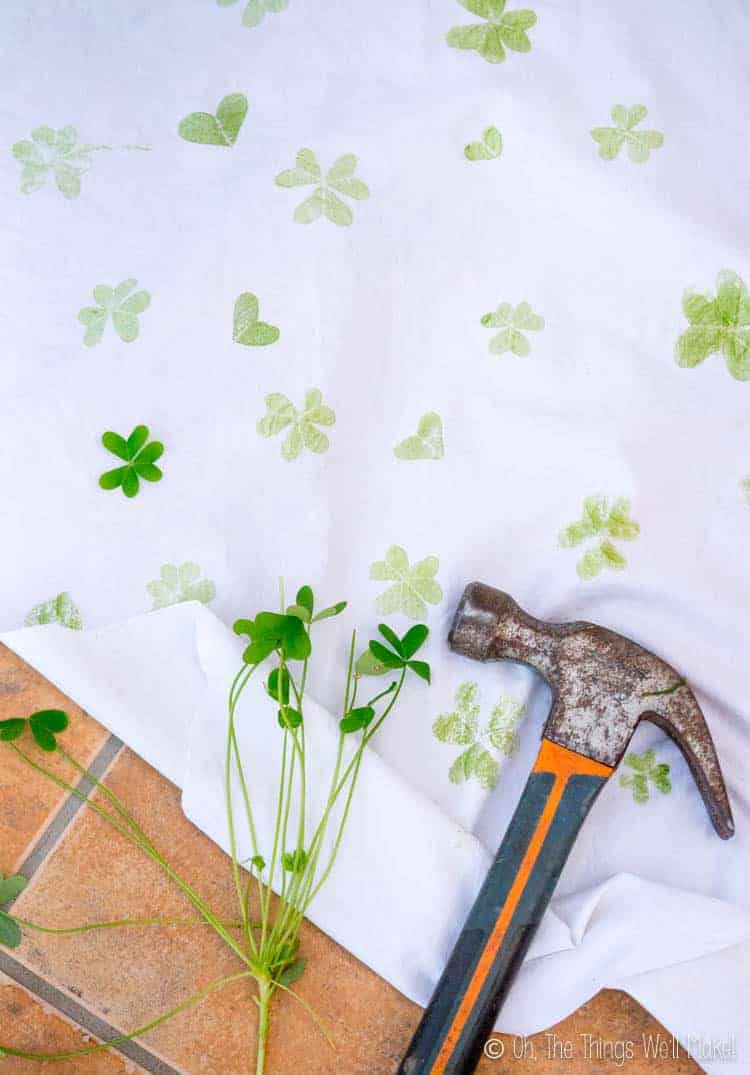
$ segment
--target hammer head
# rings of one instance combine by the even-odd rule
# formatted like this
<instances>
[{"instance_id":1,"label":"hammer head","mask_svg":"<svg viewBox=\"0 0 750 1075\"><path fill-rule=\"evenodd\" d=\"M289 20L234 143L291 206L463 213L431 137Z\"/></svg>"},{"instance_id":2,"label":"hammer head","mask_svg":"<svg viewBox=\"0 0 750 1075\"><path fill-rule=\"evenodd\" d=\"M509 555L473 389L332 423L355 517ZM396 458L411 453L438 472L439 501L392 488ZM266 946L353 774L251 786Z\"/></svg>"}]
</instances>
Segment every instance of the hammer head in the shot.
<instances>
[{"instance_id":1,"label":"hammer head","mask_svg":"<svg viewBox=\"0 0 750 1075\"><path fill-rule=\"evenodd\" d=\"M545 623L524 612L509 595L478 582L467 586L458 607L448 641L456 652L484 661L506 659L527 664L542 674L553 690L553 704L543 731L544 737L613 768L619 763L640 720L647 719L661 727L680 747L697 783L717 833L725 840L735 833L730 804L715 748L701 709L684 679L666 662L623 636L588 622Z\"/></svg>"}]
</instances>

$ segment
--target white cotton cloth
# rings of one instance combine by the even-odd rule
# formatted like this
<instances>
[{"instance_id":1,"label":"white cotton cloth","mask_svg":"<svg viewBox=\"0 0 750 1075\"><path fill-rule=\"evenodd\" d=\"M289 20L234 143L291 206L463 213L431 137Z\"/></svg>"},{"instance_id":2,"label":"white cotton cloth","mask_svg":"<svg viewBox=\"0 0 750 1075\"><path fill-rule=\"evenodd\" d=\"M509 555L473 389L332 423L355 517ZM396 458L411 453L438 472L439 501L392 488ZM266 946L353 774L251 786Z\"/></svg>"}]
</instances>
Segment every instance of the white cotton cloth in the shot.
<instances>
[{"instance_id":1,"label":"white cotton cloth","mask_svg":"<svg viewBox=\"0 0 750 1075\"><path fill-rule=\"evenodd\" d=\"M449 29L482 20L455 0L370 4L291 2L253 28L241 25L244 5L181 0L134 6L7 1L0 50L5 90L0 101L0 212L3 246L0 582L5 640L179 786L189 815L224 846L218 737L197 732L222 727L227 677L239 651L228 625L278 603L276 578L313 585L321 601L350 600L344 617L321 626L311 686L322 758L330 747L351 628L369 638L382 616L375 603L392 584L370 576L392 546L403 547L412 566L430 557L437 585L423 611L434 685L415 681L369 757L345 855L312 913L319 924L416 1001L425 1002L518 798L537 747L550 696L533 672L503 664L484 667L450 653L444 640L462 588L475 578L509 591L529 613L551 620L588 619L620 631L668 659L694 686L715 738L735 813L736 837L719 841L679 752L656 728L640 728L631 747L669 765L672 789L638 805L616 776L604 790L574 849L546 918L500 1017L502 1027L524 1033L553 1023L605 984L622 985L684 1039L739 1036L734 1061L698 1060L707 1071L750 1070L748 940L750 861L746 631L750 592L748 385L732 377L720 353L687 370L675 363L686 289L712 296L724 270L750 281L747 129L749 8L739 0L575 3L517 0L537 13L529 50L495 65L445 42ZM482 729L501 697L527 706L515 755L492 752L500 773L496 789L448 779L461 749L435 737L432 725L465 682L477 683ZM352 225L294 220L295 210L314 188L274 183L309 146L324 170L349 153L370 196L350 199ZM639 534L613 542L628 563L583 580L575 567L598 539L563 549L557 539L595 495L626 500ZM23 163L9 150L46 125L94 148L77 197L64 197L52 175L22 194ZM257 432L270 394L283 394L298 408L313 387L335 414L326 451L282 459L284 437ZM160 484L145 482L134 500L98 487L98 476L119 462L100 443L107 429L125 435L141 422L165 445ZM124 343L109 320L99 342L88 348L77 312L93 304L92 289L132 279L151 296L134 341ZM645 162L601 159L591 129L611 126L614 105L649 109L638 127L664 135ZM232 146L196 144L178 135L180 120L241 92L249 111ZM212 612L190 604L147 614L163 565L198 564ZM485 313L526 302L545 325L524 331L530 354L492 354ZM233 305L244 292L257 294L261 320L280 329L267 347L233 342ZM403 460L394 451L432 411L441 417L443 458ZM69 592L88 630L22 626L34 607ZM497 159L468 161L463 149L494 125L503 138ZM254 747L271 754L279 744L261 727ZM400 610L386 617L402 632L413 622ZM360 918L353 891L369 893Z\"/></svg>"}]
</instances>

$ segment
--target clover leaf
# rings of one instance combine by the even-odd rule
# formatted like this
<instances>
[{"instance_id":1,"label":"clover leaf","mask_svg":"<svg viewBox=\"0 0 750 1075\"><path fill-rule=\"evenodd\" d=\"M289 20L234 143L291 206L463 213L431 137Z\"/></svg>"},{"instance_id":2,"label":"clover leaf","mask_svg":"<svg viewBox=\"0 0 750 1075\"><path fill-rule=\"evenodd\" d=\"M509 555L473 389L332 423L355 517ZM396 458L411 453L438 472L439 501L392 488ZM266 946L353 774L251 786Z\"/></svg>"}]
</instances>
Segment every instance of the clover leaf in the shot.
<instances>
[{"instance_id":1,"label":"clover leaf","mask_svg":"<svg viewBox=\"0 0 750 1075\"><path fill-rule=\"evenodd\" d=\"M525 357L531 352L530 343L521 330L530 331L538 331L544 328L545 323L542 317L534 313L528 302L522 302L515 307L509 303L500 303L494 312L489 312L482 316L481 323L486 327L503 329L490 340L489 349L493 354L502 354L509 351L518 356Z\"/></svg>"},{"instance_id":2,"label":"clover leaf","mask_svg":"<svg viewBox=\"0 0 750 1075\"><path fill-rule=\"evenodd\" d=\"M394 449L394 453L398 459L413 461L422 459L433 460L442 459L444 454L443 429L442 420L436 412L428 412L420 418L417 429L417 433L402 440Z\"/></svg>"},{"instance_id":3,"label":"clover leaf","mask_svg":"<svg viewBox=\"0 0 750 1075\"><path fill-rule=\"evenodd\" d=\"M408 556L402 547L393 545L388 549L384 560L374 562L370 569L370 578L379 581L393 581L393 585L386 590L377 600L377 609L386 616L398 612L416 620L425 617L427 613L426 603L438 604L443 599L443 591L434 577L439 569L439 560L432 555L410 566Z\"/></svg>"},{"instance_id":4,"label":"clover leaf","mask_svg":"<svg viewBox=\"0 0 750 1075\"><path fill-rule=\"evenodd\" d=\"M68 716L64 711L55 709L39 710L32 714L27 718L11 718L0 722L0 741L12 742L19 738L28 728L37 745L46 752L54 752L57 748L56 735L66 730L69 724Z\"/></svg>"},{"instance_id":5,"label":"clover leaf","mask_svg":"<svg viewBox=\"0 0 750 1075\"><path fill-rule=\"evenodd\" d=\"M677 364L683 368L694 368L712 354L722 354L728 369L735 379L743 381L750 379L750 294L742 278L732 271L723 271L717 276L716 296L686 291L683 301L683 308L690 325L678 340L676 351Z\"/></svg>"},{"instance_id":6,"label":"clover leaf","mask_svg":"<svg viewBox=\"0 0 750 1075\"><path fill-rule=\"evenodd\" d=\"M106 146L79 145L77 131L70 125L56 131L48 126L40 126L31 131L31 139L17 142L12 146L12 154L22 166L20 189L22 193L32 193L44 187L49 176L53 176L58 190L67 199L77 198L80 193L82 176L92 165L91 154L95 151L110 148Z\"/></svg>"},{"instance_id":7,"label":"clover leaf","mask_svg":"<svg viewBox=\"0 0 750 1075\"><path fill-rule=\"evenodd\" d=\"M409 669L429 683L431 676L430 666L426 662L412 658L424 644L429 634L429 628L423 624L418 624L409 629L401 639L388 625L380 623L378 630L389 646L377 640L371 640L366 651L358 658L355 668L357 675L379 676L390 670ZM396 688L395 681L387 690L378 695L374 701Z\"/></svg>"},{"instance_id":8,"label":"clover leaf","mask_svg":"<svg viewBox=\"0 0 750 1075\"><path fill-rule=\"evenodd\" d=\"M234 342L248 346L263 346L271 344L278 340L280 333L277 327L259 320L259 306L257 297L248 291L240 295L236 301L234 309L233 328L233 338Z\"/></svg>"},{"instance_id":9,"label":"clover leaf","mask_svg":"<svg viewBox=\"0 0 750 1075\"><path fill-rule=\"evenodd\" d=\"M224 97L218 104L215 115L207 112L193 112L184 117L180 122L178 129L180 136L187 141L200 144L232 147L235 143L246 116L248 108L247 98L242 93L235 93Z\"/></svg>"},{"instance_id":10,"label":"clover leaf","mask_svg":"<svg viewBox=\"0 0 750 1075\"><path fill-rule=\"evenodd\" d=\"M254 620L242 619L235 622L234 630L237 635L246 635L250 640L250 644L244 652L243 659L246 663L257 664L264 660L273 652L279 652L288 660L304 660L311 654L311 642L303 622L297 615L262 612L257 614Z\"/></svg>"},{"instance_id":11,"label":"clover leaf","mask_svg":"<svg viewBox=\"0 0 750 1075\"><path fill-rule=\"evenodd\" d=\"M154 464L163 455L164 447L160 441L148 442L149 430L146 425L137 425L127 439L114 432L105 432L101 438L103 446L118 458L126 461L125 465L103 473L99 479L99 486L105 490L111 490L121 487L124 495L129 498L135 497L139 491L139 479L155 482L160 481L163 475L161 469Z\"/></svg>"},{"instance_id":12,"label":"clover leaf","mask_svg":"<svg viewBox=\"0 0 750 1075\"><path fill-rule=\"evenodd\" d=\"M633 800L640 804L646 803L650 796L649 786L651 782L662 794L668 794L671 790L670 766L665 763L657 763L654 749L648 749L642 755L632 752L627 754L623 762L634 771L629 774L621 774L620 779L620 786L632 789Z\"/></svg>"},{"instance_id":13,"label":"clover leaf","mask_svg":"<svg viewBox=\"0 0 750 1075\"><path fill-rule=\"evenodd\" d=\"M506 12L506 0L457 0L461 5L473 14L485 20L485 23L476 23L452 28L446 35L447 44L453 48L476 51L489 63L500 63L506 59L506 48L518 52L529 52L532 46L526 31L535 25L537 17L533 10L523 9Z\"/></svg>"},{"instance_id":14,"label":"clover leaf","mask_svg":"<svg viewBox=\"0 0 750 1075\"><path fill-rule=\"evenodd\" d=\"M80 612L68 592L61 592L56 597L33 606L24 621L25 626L57 623L69 629L79 630L83 628L83 620Z\"/></svg>"},{"instance_id":15,"label":"clover leaf","mask_svg":"<svg viewBox=\"0 0 750 1075\"><path fill-rule=\"evenodd\" d=\"M642 163L649 159L651 150L662 147L664 138L661 132L654 130L637 130L633 129L646 117L648 110L644 105L636 105L631 108L618 104L613 107L610 113L616 127L596 127L591 130L592 137L598 144L600 158L609 161L615 159L623 145L627 145L630 160L637 163Z\"/></svg>"},{"instance_id":16,"label":"clover leaf","mask_svg":"<svg viewBox=\"0 0 750 1075\"><path fill-rule=\"evenodd\" d=\"M577 565L577 573L585 580L593 579L605 568L620 570L626 566L626 559L610 539L633 541L640 533L640 525L630 517L630 504L626 498L618 498L611 505L606 497L599 495L584 498L582 517L568 526L558 535L558 542L561 548L573 548L597 536L602 539L585 553Z\"/></svg>"},{"instance_id":17,"label":"clover leaf","mask_svg":"<svg viewBox=\"0 0 750 1075\"><path fill-rule=\"evenodd\" d=\"M200 579L201 568L196 564L189 561L180 565L164 564L160 570L160 578L148 583L146 588L153 599L152 611L186 601L199 601L206 604L214 599L216 592L214 583L207 579Z\"/></svg>"},{"instance_id":18,"label":"clover leaf","mask_svg":"<svg viewBox=\"0 0 750 1075\"><path fill-rule=\"evenodd\" d=\"M0 910L0 946L8 948L16 948L21 944L22 936L19 925L7 911ZM0 871L0 908L13 902L24 889L28 883L27 878L17 875L5 878Z\"/></svg>"},{"instance_id":19,"label":"clover leaf","mask_svg":"<svg viewBox=\"0 0 750 1075\"><path fill-rule=\"evenodd\" d=\"M502 137L500 131L492 125L484 130L481 141L471 142L464 147L464 155L466 159L472 162L495 159L500 156L502 149Z\"/></svg>"},{"instance_id":20,"label":"clover leaf","mask_svg":"<svg viewBox=\"0 0 750 1075\"><path fill-rule=\"evenodd\" d=\"M296 874L302 874L308 861L308 856L306 851L300 848L292 852L285 852L281 859L284 870Z\"/></svg>"},{"instance_id":21,"label":"clover leaf","mask_svg":"<svg viewBox=\"0 0 750 1075\"><path fill-rule=\"evenodd\" d=\"M480 727L481 706L479 700L479 689L477 683L467 682L458 687L455 694L453 711L438 716L433 723L432 732L440 742L466 748L456 757L449 770L449 780L457 785L475 778L486 791L495 788L499 775L499 764L488 748L491 747L507 756L513 754L519 746L518 727L525 711L525 707L512 697L503 696L492 709L489 721L484 728Z\"/></svg>"},{"instance_id":22,"label":"clover leaf","mask_svg":"<svg viewBox=\"0 0 750 1075\"><path fill-rule=\"evenodd\" d=\"M352 222L353 216L350 208L338 195L360 200L368 198L370 192L365 183L356 176L357 158L354 154L346 154L338 158L324 176L313 150L303 148L297 154L294 168L282 172L275 177L275 183L280 187L314 186L315 191L296 208L294 218L298 223L309 224L323 214L328 220L340 226L349 226Z\"/></svg>"},{"instance_id":23,"label":"clover leaf","mask_svg":"<svg viewBox=\"0 0 750 1075\"><path fill-rule=\"evenodd\" d=\"M289 0L248 0L244 9L242 20L242 25L249 28L258 26L263 20L267 13L280 13L288 7ZM239 0L217 0L217 4L221 7L233 6Z\"/></svg>"},{"instance_id":24,"label":"clover leaf","mask_svg":"<svg viewBox=\"0 0 750 1075\"><path fill-rule=\"evenodd\" d=\"M134 291L138 281L134 278L128 278L113 288L106 285L97 285L93 290L93 295L96 305L82 308L77 315L79 322L86 326L84 344L89 347L100 343L107 322L111 316L114 328L121 340L126 343L133 342L139 334L139 323L138 316L149 307L151 300L149 292L145 290Z\"/></svg>"},{"instance_id":25,"label":"clover leaf","mask_svg":"<svg viewBox=\"0 0 750 1075\"><path fill-rule=\"evenodd\" d=\"M317 426L332 426L335 422L335 413L333 409L323 404L321 391L312 388L305 395L304 407L302 411L297 410L286 396L277 392L266 396L267 414L257 422L257 432L264 437L273 437L286 428L291 427L281 447L281 454L285 461L290 462L297 458L304 449L319 454L329 450L329 439Z\"/></svg>"}]
</instances>

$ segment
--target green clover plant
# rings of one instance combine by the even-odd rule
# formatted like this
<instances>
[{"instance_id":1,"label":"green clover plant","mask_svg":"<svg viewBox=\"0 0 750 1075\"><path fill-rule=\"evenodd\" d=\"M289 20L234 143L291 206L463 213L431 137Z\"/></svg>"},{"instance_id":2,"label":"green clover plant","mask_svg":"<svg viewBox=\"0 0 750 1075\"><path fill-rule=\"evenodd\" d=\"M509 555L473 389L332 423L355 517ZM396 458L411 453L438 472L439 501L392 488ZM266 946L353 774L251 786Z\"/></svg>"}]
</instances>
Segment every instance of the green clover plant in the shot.
<instances>
[{"instance_id":1,"label":"green clover plant","mask_svg":"<svg viewBox=\"0 0 750 1075\"><path fill-rule=\"evenodd\" d=\"M735 379L745 381L750 379L750 294L742 278L732 271L722 271L717 278L716 296L686 291L683 301L683 309L690 326L677 341L676 358L679 367L692 368L703 362L711 354L722 354L728 369Z\"/></svg>"},{"instance_id":2,"label":"green clover plant","mask_svg":"<svg viewBox=\"0 0 750 1075\"><path fill-rule=\"evenodd\" d=\"M272 393L265 397L267 412L257 423L257 433L269 439L288 427L289 431L281 446L281 455L285 461L289 462L297 459L304 449L317 454L325 453L329 447L329 440L326 434L321 431L318 426L332 426L335 422L335 411L322 403L322 393L317 389L311 389L305 394L304 408L299 412L286 396L280 393Z\"/></svg>"},{"instance_id":3,"label":"green clover plant","mask_svg":"<svg viewBox=\"0 0 750 1075\"><path fill-rule=\"evenodd\" d=\"M411 566L405 550L399 546L394 545L388 549L384 560L374 562L370 569L370 579L378 581L390 581L394 583L376 599L378 611L387 616L399 612L415 620L425 617L427 613L427 603L436 604L443 599L443 591L435 577L439 569L439 560L432 555Z\"/></svg>"},{"instance_id":4,"label":"green clover plant","mask_svg":"<svg viewBox=\"0 0 750 1075\"><path fill-rule=\"evenodd\" d=\"M125 461L124 465L108 471L100 475L99 484L102 489L109 490L121 488L124 495L130 499L138 494L140 479L152 482L160 481L163 475L161 469L154 464L163 455L164 447L160 441L149 441L149 431L147 426L140 425L135 427L127 439L111 431L105 432L101 438L103 446L114 455Z\"/></svg>"},{"instance_id":5,"label":"green clover plant","mask_svg":"<svg viewBox=\"0 0 750 1075\"><path fill-rule=\"evenodd\" d=\"M511 696L503 696L492 709L489 720L484 728L480 728L479 686L471 681L459 686L456 692L453 711L438 716L433 723L433 733L440 742L465 747L450 767L449 778L452 783L459 784L474 779L486 790L491 790L496 786L500 768L489 747L508 757L517 751L519 744L518 727L526 708Z\"/></svg>"},{"instance_id":6,"label":"green clover plant","mask_svg":"<svg viewBox=\"0 0 750 1075\"><path fill-rule=\"evenodd\" d=\"M517 356L524 357L530 353L531 347L527 338L521 330L530 331L538 331L544 328L545 323L542 317L534 313L528 302L522 302L516 306L506 302L499 304L494 312L489 312L482 316L480 323L486 327L501 328L500 332L493 336L489 344L489 350L495 354L502 354L510 351Z\"/></svg>"},{"instance_id":7,"label":"green clover plant","mask_svg":"<svg viewBox=\"0 0 750 1075\"><path fill-rule=\"evenodd\" d=\"M309 224L322 214L331 222L341 226L346 226L352 223L353 216L350 208L338 195L360 200L369 198L369 190L365 183L354 175L357 165L357 157L352 154L346 154L338 158L324 176L313 150L303 148L297 154L294 168L282 172L275 177L276 184L281 187L314 186L315 191L296 208L294 218L298 223Z\"/></svg>"},{"instance_id":8,"label":"green clover plant","mask_svg":"<svg viewBox=\"0 0 750 1075\"><path fill-rule=\"evenodd\" d=\"M506 0L457 0L460 4L472 14L484 20L484 22L455 27L446 34L446 41L450 47L465 50L476 50L488 63L500 63L506 59L506 49L518 52L529 52L532 46L526 31L536 24L537 15L529 9L506 11Z\"/></svg>"},{"instance_id":9,"label":"green clover plant","mask_svg":"<svg viewBox=\"0 0 750 1075\"><path fill-rule=\"evenodd\" d=\"M596 545L590 548L577 563L577 573L583 580L591 580L606 568L621 570L625 568L627 561L612 540L632 541L640 534L640 525L630 517L630 504L626 498L617 498L611 505L606 497L599 495L584 498L582 517L559 533L558 542L563 549L576 547L593 538L600 538Z\"/></svg>"},{"instance_id":10,"label":"green clover plant","mask_svg":"<svg viewBox=\"0 0 750 1075\"><path fill-rule=\"evenodd\" d=\"M97 285L93 290L93 295L96 305L82 308L77 315L79 320L86 328L84 344L90 347L100 342L108 320L111 318L114 329L121 340L126 343L132 342L138 337L140 325L138 318L150 305L151 297L146 290L133 291L137 284L137 280L129 277L114 288L106 285Z\"/></svg>"},{"instance_id":11,"label":"green clover plant","mask_svg":"<svg viewBox=\"0 0 750 1075\"><path fill-rule=\"evenodd\" d=\"M620 775L620 786L631 789L634 801L640 804L647 802L650 796L650 783L663 794L667 794L671 791L670 766L665 763L657 763L654 749L649 749L641 754L631 752L626 755L624 762L633 772Z\"/></svg>"},{"instance_id":12,"label":"green clover plant","mask_svg":"<svg viewBox=\"0 0 750 1075\"><path fill-rule=\"evenodd\" d=\"M83 628L83 619L79 610L68 592L61 592L56 597L33 606L24 621L25 626L29 626L55 623L70 629L79 630Z\"/></svg>"},{"instance_id":13,"label":"green clover plant","mask_svg":"<svg viewBox=\"0 0 750 1075\"><path fill-rule=\"evenodd\" d=\"M201 569L197 564L187 561L180 565L166 564L160 568L160 579L149 582L146 587L153 600L152 611L186 601L198 601L206 604L213 600L216 594L215 585L211 580L200 578Z\"/></svg>"},{"instance_id":14,"label":"green clover plant","mask_svg":"<svg viewBox=\"0 0 750 1075\"><path fill-rule=\"evenodd\" d=\"M22 939L22 931L16 919L9 912L2 909L4 905L10 905L25 888L28 882L25 877L18 875L5 878L0 871L0 947L15 948L20 946Z\"/></svg>"},{"instance_id":15,"label":"green clover plant","mask_svg":"<svg viewBox=\"0 0 750 1075\"><path fill-rule=\"evenodd\" d=\"M648 110L644 105L636 105L631 108L618 104L611 109L611 117L615 124L615 127L596 127L591 130L592 137L599 147L599 155L603 160L610 161L617 157L623 145L627 145L629 159L636 163L642 163L648 160L651 151L662 146L664 140L661 132L654 130L635 130L636 126L646 117Z\"/></svg>"},{"instance_id":16,"label":"green clover plant","mask_svg":"<svg viewBox=\"0 0 750 1075\"><path fill-rule=\"evenodd\" d=\"M280 13L288 7L289 0L247 0L242 17L242 25L246 27L255 27L259 25L268 13ZM216 0L219 7L227 7L235 5L239 0Z\"/></svg>"}]
</instances>

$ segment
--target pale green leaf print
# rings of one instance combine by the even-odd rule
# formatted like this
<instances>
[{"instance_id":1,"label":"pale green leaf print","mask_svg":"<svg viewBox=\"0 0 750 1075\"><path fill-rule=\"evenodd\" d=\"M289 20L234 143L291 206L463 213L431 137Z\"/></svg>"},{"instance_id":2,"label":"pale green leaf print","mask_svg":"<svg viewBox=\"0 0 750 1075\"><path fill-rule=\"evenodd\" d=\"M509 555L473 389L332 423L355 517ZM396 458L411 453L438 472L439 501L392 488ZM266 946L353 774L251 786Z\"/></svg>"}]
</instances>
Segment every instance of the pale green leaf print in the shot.
<instances>
[{"instance_id":1,"label":"pale green leaf print","mask_svg":"<svg viewBox=\"0 0 750 1075\"><path fill-rule=\"evenodd\" d=\"M654 749L649 749L641 754L631 752L626 755L624 762L633 772L620 775L620 785L631 790L635 802L642 804L648 801L650 797L650 783L663 794L667 794L671 791L670 766L665 763L657 763Z\"/></svg>"},{"instance_id":2,"label":"pale green leaf print","mask_svg":"<svg viewBox=\"0 0 750 1075\"><path fill-rule=\"evenodd\" d=\"M82 308L77 315L79 322L85 326L86 330L83 341L86 346L94 346L100 342L108 320L111 316L114 329L123 342L133 342L139 334L139 316L149 307L151 299L150 294L144 290L135 291L137 280L129 277L114 288L104 285L97 285L93 290L93 295L96 305Z\"/></svg>"},{"instance_id":3,"label":"pale green leaf print","mask_svg":"<svg viewBox=\"0 0 750 1075\"><path fill-rule=\"evenodd\" d=\"M274 343L279 337L279 330L276 326L260 321L258 299L253 293L245 292L240 295L236 301L234 309L233 326L233 338L234 342L248 346L262 346Z\"/></svg>"},{"instance_id":4,"label":"pale green leaf print","mask_svg":"<svg viewBox=\"0 0 750 1075\"><path fill-rule=\"evenodd\" d=\"M544 328L545 323L542 317L534 313L528 302L522 302L515 307L509 303L505 302L499 304L495 311L482 315L481 322L485 327L498 328L502 330L490 339L489 350L496 355L510 352L521 357L527 356L531 350L531 345L525 334L526 331L539 331Z\"/></svg>"},{"instance_id":5,"label":"pale green leaf print","mask_svg":"<svg viewBox=\"0 0 750 1075\"><path fill-rule=\"evenodd\" d=\"M458 0L461 5L485 22L454 27L445 35L448 45L457 49L477 51L488 63L500 63L506 59L506 49L518 52L529 52L532 46L527 32L537 21L536 13L528 9L505 11L506 0Z\"/></svg>"},{"instance_id":6,"label":"pale green leaf print","mask_svg":"<svg viewBox=\"0 0 750 1075\"><path fill-rule=\"evenodd\" d=\"M384 615L401 613L415 620L424 619L428 614L427 604L437 604L443 599L443 591L435 577L439 569L439 560L431 555L411 566L405 550L399 546L392 546L387 550L384 560L374 562L370 569L370 579L377 581L389 581L394 583L377 598L376 607Z\"/></svg>"},{"instance_id":7,"label":"pale green leaf print","mask_svg":"<svg viewBox=\"0 0 750 1075\"><path fill-rule=\"evenodd\" d=\"M309 224L323 215L331 222L340 226L349 226L353 219L351 208L340 196L361 201L369 197L369 190L365 183L355 175L358 158L352 154L345 154L337 159L324 176L313 150L304 147L297 154L294 167L278 174L275 178L275 183L282 187L313 186L315 190L298 205L294 213L294 218L298 223Z\"/></svg>"},{"instance_id":8,"label":"pale green leaf print","mask_svg":"<svg viewBox=\"0 0 750 1075\"><path fill-rule=\"evenodd\" d=\"M481 140L467 144L464 149L466 159L473 162L498 158L502 150L502 137L500 131L493 125L484 130Z\"/></svg>"},{"instance_id":9,"label":"pale green leaf print","mask_svg":"<svg viewBox=\"0 0 750 1075\"><path fill-rule=\"evenodd\" d=\"M218 104L215 115L204 112L193 112L184 117L180 122L178 129L180 136L187 141L200 144L230 147L234 145L247 114L248 102L244 94L236 93L224 97Z\"/></svg>"},{"instance_id":10,"label":"pale green leaf print","mask_svg":"<svg viewBox=\"0 0 750 1075\"><path fill-rule=\"evenodd\" d=\"M289 427L289 431L281 447L281 454L285 461L289 462L297 458L305 449L316 454L324 453L329 447L329 437L317 427L322 426L332 426L335 422L335 411L323 403L321 392L317 389L312 389L306 392L303 409L298 411L287 397L279 393L271 393L265 398L267 413L257 422L257 432L264 437L272 437Z\"/></svg>"},{"instance_id":11,"label":"pale green leaf print","mask_svg":"<svg viewBox=\"0 0 750 1075\"><path fill-rule=\"evenodd\" d=\"M242 25L249 28L258 27L268 13L280 13L288 7L289 0L246 0L242 18ZM218 6L223 7L235 6L240 0L217 0Z\"/></svg>"},{"instance_id":12,"label":"pale green leaf print","mask_svg":"<svg viewBox=\"0 0 750 1075\"><path fill-rule=\"evenodd\" d=\"M722 354L731 375L739 381L750 380L750 294L742 278L734 272L726 270L718 274L715 296L687 291L683 299L683 309L689 325L676 344L676 361L681 368L694 368L712 354Z\"/></svg>"},{"instance_id":13,"label":"pale green leaf print","mask_svg":"<svg viewBox=\"0 0 750 1075\"><path fill-rule=\"evenodd\" d=\"M25 626L58 624L69 629L78 630L83 629L83 619L69 593L61 592L56 597L36 605L30 610L25 620Z\"/></svg>"},{"instance_id":14,"label":"pale green leaf print","mask_svg":"<svg viewBox=\"0 0 750 1075\"><path fill-rule=\"evenodd\" d=\"M745 496L746 501L750 506L750 475L743 477L740 483L740 486Z\"/></svg>"},{"instance_id":15,"label":"pale green leaf print","mask_svg":"<svg viewBox=\"0 0 750 1075\"><path fill-rule=\"evenodd\" d=\"M152 610L158 609L188 601L198 601L206 604L213 600L216 592L214 583L207 579L201 579L201 568L196 564L189 561L180 565L166 564L161 567L159 579L149 582L146 587L153 600Z\"/></svg>"},{"instance_id":16,"label":"pale green leaf print","mask_svg":"<svg viewBox=\"0 0 750 1075\"><path fill-rule=\"evenodd\" d=\"M518 749L518 727L526 708L511 696L503 696L492 709L488 723L484 727L480 726L481 705L478 685L474 682L467 682L460 685L454 696L454 711L437 716L432 726L433 733L440 742L451 745L466 747L454 760L449 770L449 780L456 784L467 782L473 778L486 790L495 788L501 767L491 751L497 751L508 757Z\"/></svg>"},{"instance_id":17,"label":"pale green leaf print","mask_svg":"<svg viewBox=\"0 0 750 1075\"><path fill-rule=\"evenodd\" d=\"M20 188L22 193L32 193L43 188L51 176L59 192L67 199L76 199L81 193L81 178L92 166L94 152L111 151L114 147L123 150L149 150L150 146L138 145L118 146L79 144L77 130L70 125L58 130L42 125L32 130L30 139L17 142L12 146L11 153L22 166Z\"/></svg>"},{"instance_id":18,"label":"pale green leaf print","mask_svg":"<svg viewBox=\"0 0 750 1075\"><path fill-rule=\"evenodd\" d=\"M408 461L423 460L438 460L443 458L444 452L443 429L442 420L436 412L428 412L420 418L417 429L417 433L402 440L393 450L397 458Z\"/></svg>"},{"instance_id":19,"label":"pale green leaf print","mask_svg":"<svg viewBox=\"0 0 750 1075\"><path fill-rule=\"evenodd\" d=\"M635 130L636 126L644 120L647 114L647 108L643 105L638 105L628 108L623 105L614 105L610 114L616 127L596 127L591 130L592 137L599 147L599 157L608 161L615 159L623 146L627 145L629 159L636 163L642 163L648 160L651 151L663 145L663 134L655 130Z\"/></svg>"},{"instance_id":20,"label":"pale green leaf print","mask_svg":"<svg viewBox=\"0 0 750 1075\"><path fill-rule=\"evenodd\" d=\"M630 517L630 504L626 498L617 498L611 504L607 497L598 495L584 498L582 516L559 533L558 542L562 548L576 547L592 539L598 539L595 544L586 551L577 564L577 572L582 579L591 580L606 568L621 570L625 568L627 561L612 540L629 541L635 540L640 532L640 525Z\"/></svg>"}]
</instances>

